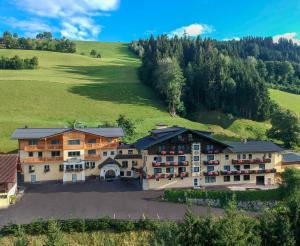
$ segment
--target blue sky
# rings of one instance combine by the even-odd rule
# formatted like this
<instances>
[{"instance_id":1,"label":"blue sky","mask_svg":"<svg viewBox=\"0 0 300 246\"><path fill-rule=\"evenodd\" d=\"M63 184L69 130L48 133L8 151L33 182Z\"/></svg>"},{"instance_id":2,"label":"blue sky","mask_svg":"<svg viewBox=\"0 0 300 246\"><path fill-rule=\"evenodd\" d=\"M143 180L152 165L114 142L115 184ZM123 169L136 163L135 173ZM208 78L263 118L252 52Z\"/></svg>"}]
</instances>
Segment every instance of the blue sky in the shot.
<instances>
[{"instance_id":1,"label":"blue sky","mask_svg":"<svg viewBox=\"0 0 300 246\"><path fill-rule=\"evenodd\" d=\"M271 36L277 38L284 36L300 44L300 1L296 0L41 0L0 0L0 31L10 30L25 36L33 36L42 31L52 31L56 37L64 36L71 39L86 40L115 41L128 41L149 36L151 33L155 35L161 34L176 35L182 35L186 33L190 36L202 35L222 40L252 35L259 36Z\"/></svg>"}]
</instances>

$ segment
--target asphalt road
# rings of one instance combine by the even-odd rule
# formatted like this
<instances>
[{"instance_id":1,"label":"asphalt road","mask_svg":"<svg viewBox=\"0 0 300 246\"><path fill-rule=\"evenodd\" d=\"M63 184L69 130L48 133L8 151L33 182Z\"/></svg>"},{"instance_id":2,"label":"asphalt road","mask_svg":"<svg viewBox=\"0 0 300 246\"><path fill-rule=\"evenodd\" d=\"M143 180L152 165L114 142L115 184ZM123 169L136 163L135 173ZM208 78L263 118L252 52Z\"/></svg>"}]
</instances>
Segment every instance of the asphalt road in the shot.
<instances>
[{"instance_id":1,"label":"asphalt road","mask_svg":"<svg viewBox=\"0 0 300 246\"><path fill-rule=\"evenodd\" d=\"M158 198L164 193L161 191L142 191L137 181L131 181L117 180L110 182L103 181L99 182L89 182L77 184L63 184L59 183L37 184L27 186L24 194L18 202L10 207L0 211L0 227L9 223L28 223L35 219L41 218L45 219L50 218L64 219L71 218L96 218L106 216L118 218L127 218L138 219L145 216L162 219L173 219L177 220L182 219L187 208L187 205L158 201ZM204 215L210 212L217 215L222 214L223 209L201 207L195 205L192 209L194 213Z\"/></svg>"}]
</instances>

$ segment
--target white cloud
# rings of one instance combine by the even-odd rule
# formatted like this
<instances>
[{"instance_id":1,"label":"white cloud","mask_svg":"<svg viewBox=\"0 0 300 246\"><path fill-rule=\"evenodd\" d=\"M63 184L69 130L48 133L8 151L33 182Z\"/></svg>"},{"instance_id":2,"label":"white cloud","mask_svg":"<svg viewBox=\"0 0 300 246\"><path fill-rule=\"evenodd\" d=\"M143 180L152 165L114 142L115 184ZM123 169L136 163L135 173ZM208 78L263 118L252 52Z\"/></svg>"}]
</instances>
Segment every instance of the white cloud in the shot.
<instances>
[{"instance_id":1,"label":"white cloud","mask_svg":"<svg viewBox=\"0 0 300 246\"><path fill-rule=\"evenodd\" d=\"M195 23L187 26L183 26L177 29L172 31L169 35L170 36L174 36L176 35L180 37L184 36L185 34L188 36L193 37L213 32L214 30L212 27L206 24Z\"/></svg>"},{"instance_id":2,"label":"white cloud","mask_svg":"<svg viewBox=\"0 0 300 246\"><path fill-rule=\"evenodd\" d=\"M297 34L296 32L289 32L291 33L287 33L274 36L273 39L274 42L277 43L279 42L280 38L286 38L284 39L292 40L292 42L298 45L300 45L300 39L298 39L296 38Z\"/></svg>"},{"instance_id":3,"label":"white cloud","mask_svg":"<svg viewBox=\"0 0 300 246\"><path fill-rule=\"evenodd\" d=\"M16 5L20 8L30 13L34 16L45 19L44 18L58 20L60 27L60 33L67 38L83 40L88 39L96 39L101 31L101 25L97 24L95 20L95 16L110 16L109 11L113 11L118 9L121 0L43 0L42 2L35 0L15 0ZM19 28L26 31L26 29L20 26ZM40 28L45 27L46 24Z\"/></svg>"}]
</instances>

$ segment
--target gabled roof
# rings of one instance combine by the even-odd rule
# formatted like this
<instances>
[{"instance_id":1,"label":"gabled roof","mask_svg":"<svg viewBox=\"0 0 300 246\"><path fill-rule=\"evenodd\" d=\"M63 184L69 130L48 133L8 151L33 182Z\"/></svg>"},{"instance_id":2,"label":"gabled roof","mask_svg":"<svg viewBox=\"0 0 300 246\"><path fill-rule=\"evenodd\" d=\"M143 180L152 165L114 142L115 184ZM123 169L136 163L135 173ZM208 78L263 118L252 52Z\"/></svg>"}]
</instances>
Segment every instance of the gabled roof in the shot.
<instances>
[{"instance_id":1,"label":"gabled roof","mask_svg":"<svg viewBox=\"0 0 300 246\"><path fill-rule=\"evenodd\" d=\"M76 129L70 128L19 128L14 131L14 132L11 137L13 139L39 139L53 136L61 134L65 132L72 131L79 131L90 134L99 136L108 137L123 137L124 133L122 128L74 128Z\"/></svg>"},{"instance_id":2,"label":"gabled roof","mask_svg":"<svg viewBox=\"0 0 300 246\"><path fill-rule=\"evenodd\" d=\"M241 141L237 142L229 142L227 143L231 146L226 149L229 151L235 153L244 153L248 152L255 153L276 152L280 152L284 150L283 149L275 144L269 141L248 141L244 142Z\"/></svg>"},{"instance_id":3,"label":"gabled roof","mask_svg":"<svg viewBox=\"0 0 300 246\"><path fill-rule=\"evenodd\" d=\"M15 183L16 181L17 168L18 160L18 155L12 154L3 154L5 155L0 155L0 183Z\"/></svg>"},{"instance_id":4,"label":"gabled roof","mask_svg":"<svg viewBox=\"0 0 300 246\"><path fill-rule=\"evenodd\" d=\"M189 131L206 139L208 139L219 144L223 145L224 147L228 147L229 145L225 143L215 139L211 136L211 132L200 131L179 127L169 127L171 128L166 128L154 130L151 131L152 135L150 135L140 139L134 144L137 149L146 149L154 145L162 142L176 136L188 131Z\"/></svg>"},{"instance_id":5,"label":"gabled roof","mask_svg":"<svg viewBox=\"0 0 300 246\"><path fill-rule=\"evenodd\" d=\"M296 153L289 152L291 153L286 153L282 154L284 164L285 163L296 163L296 162L300 164L300 154Z\"/></svg>"},{"instance_id":6,"label":"gabled roof","mask_svg":"<svg viewBox=\"0 0 300 246\"><path fill-rule=\"evenodd\" d=\"M103 166L111 164L115 164L119 166L120 168L121 166L119 162L115 160L110 157L109 157L97 166L99 167L97 168L102 168Z\"/></svg>"}]
</instances>

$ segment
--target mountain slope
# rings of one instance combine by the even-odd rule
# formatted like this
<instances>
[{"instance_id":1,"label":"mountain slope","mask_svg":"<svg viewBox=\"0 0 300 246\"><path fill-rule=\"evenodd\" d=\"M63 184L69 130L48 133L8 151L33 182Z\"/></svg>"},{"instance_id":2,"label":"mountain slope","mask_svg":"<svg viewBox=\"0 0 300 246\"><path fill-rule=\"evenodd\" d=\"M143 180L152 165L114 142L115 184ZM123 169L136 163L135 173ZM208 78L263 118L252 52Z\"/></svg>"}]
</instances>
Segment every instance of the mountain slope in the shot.
<instances>
[{"instance_id":1,"label":"mountain slope","mask_svg":"<svg viewBox=\"0 0 300 246\"><path fill-rule=\"evenodd\" d=\"M203 123L194 122L178 117L171 117L167 112L159 97L149 88L139 82L137 75L137 69L141 62L127 50L127 44L123 43L77 42L77 54L70 54L42 51L16 50L8 50L0 49L0 55L9 56L18 55L25 58L35 56L39 57L39 68L35 70L0 70L0 152L12 151L18 147L16 141L10 140L10 135L15 128L27 125L31 127L64 127L68 122L76 119L90 126L96 126L105 122L115 122L119 114L123 114L131 118L136 122L137 130L136 138L143 136L158 123L162 122L171 125L179 125L199 129L215 131L220 138L229 137L250 137L254 138L261 135L269 125L264 123L235 119L230 121L230 124L224 125L217 121L225 115L217 115L207 112L204 119L211 117L211 121L207 122L202 118ZM94 48L101 53L102 59L89 57L90 50Z\"/></svg>"}]
</instances>

